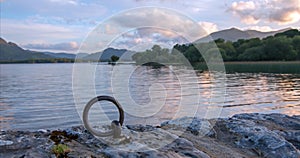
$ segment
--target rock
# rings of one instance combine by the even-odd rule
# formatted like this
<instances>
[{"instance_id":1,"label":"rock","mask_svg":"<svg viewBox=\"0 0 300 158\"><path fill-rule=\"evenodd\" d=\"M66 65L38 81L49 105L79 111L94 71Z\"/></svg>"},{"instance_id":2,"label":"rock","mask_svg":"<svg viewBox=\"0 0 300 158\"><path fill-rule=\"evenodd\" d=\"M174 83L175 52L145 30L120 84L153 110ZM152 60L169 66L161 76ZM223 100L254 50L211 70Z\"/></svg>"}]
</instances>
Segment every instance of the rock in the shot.
<instances>
[{"instance_id":1,"label":"rock","mask_svg":"<svg viewBox=\"0 0 300 158\"><path fill-rule=\"evenodd\" d=\"M120 150L116 150L112 148L107 149L102 152L106 156L114 158L130 157L134 158L139 157L160 157L164 158L173 157L179 157L177 158L183 157L202 158L209 158L209 156L203 152L195 148L191 142L187 140L182 138L178 138L170 144L169 144L162 148L158 149L150 150L142 152L129 152Z\"/></svg>"},{"instance_id":2,"label":"rock","mask_svg":"<svg viewBox=\"0 0 300 158\"><path fill-rule=\"evenodd\" d=\"M5 132L1 132L0 138L2 139L11 141L10 145L0 146L0 156L1 158L22 157L48 157L50 154L50 149L53 144L53 142L52 142L48 139L49 133L36 132L16 131L3 131Z\"/></svg>"},{"instance_id":3,"label":"rock","mask_svg":"<svg viewBox=\"0 0 300 158\"><path fill-rule=\"evenodd\" d=\"M282 131L274 131L283 137L288 141L294 145L299 151L300 147L300 130L290 130L284 131L280 130Z\"/></svg>"},{"instance_id":4,"label":"rock","mask_svg":"<svg viewBox=\"0 0 300 158\"><path fill-rule=\"evenodd\" d=\"M219 139L223 141L231 142L232 145L233 141L239 148L244 148L256 151L259 157L260 156L272 158L298 158L300 155L299 150L291 143L286 140L280 135L264 126L259 125L254 121L250 119L241 119L241 117L235 117L225 120L218 120L216 126L223 127L216 130L217 131L217 135L220 134ZM257 116L261 118L263 116ZM229 136L227 137L223 135Z\"/></svg>"},{"instance_id":5,"label":"rock","mask_svg":"<svg viewBox=\"0 0 300 158\"><path fill-rule=\"evenodd\" d=\"M212 129L213 126L212 126L208 120L198 118L194 117L185 117L181 118L164 122L161 125L162 128L166 129L181 130L185 130L190 132L195 135L208 136L214 136L215 133L214 132Z\"/></svg>"},{"instance_id":6,"label":"rock","mask_svg":"<svg viewBox=\"0 0 300 158\"><path fill-rule=\"evenodd\" d=\"M127 128L134 131L143 132L147 132L152 131L156 129L154 126L148 125L144 125L138 124L140 125L126 125Z\"/></svg>"},{"instance_id":7,"label":"rock","mask_svg":"<svg viewBox=\"0 0 300 158\"><path fill-rule=\"evenodd\" d=\"M282 114L264 114L253 113L249 114L242 114L234 115L233 118L235 118L245 120L249 120L253 121L257 125L263 126L267 128L269 130L273 131L283 137L288 141L294 145L299 151L300 147L300 116L289 116Z\"/></svg>"},{"instance_id":8,"label":"rock","mask_svg":"<svg viewBox=\"0 0 300 158\"><path fill-rule=\"evenodd\" d=\"M251 120L263 126L265 126L269 129L273 130L276 129L281 130L279 129L286 130L300 130L300 116L290 116L282 114L275 113L271 114L263 114L255 113L251 113L249 114L238 114L233 116L233 118L235 118L245 120Z\"/></svg>"},{"instance_id":9,"label":"rock","mask_svg":"<svg viewBox=\"0 0 300 158\"><path fill-rule=\"evenodd\" d=\"M141 125L131 125L130 128L126 128L126 127L122 129L122 135L120 139L115 139L111 137L100 138L104 141L107 142L108 145L114 148L119 149L125 151L132 152L154 150L165 146L171 143L176 139L179 137L169 132L159 128L153 128L155 127L149 125L145 126Z\"/></svg>"},{"instance_id":10,"label":"rock","mask_svg":"<svg viewBox=\"0 0 300 158\"><path fill-rule=\"evenodd\" d=\"M50 139L56 143L57 144L61 143L63 141L75 140L76 139L79 137L79 134L70 129L66 129L68 130L59 131L61 130L55 130L51 132Z\"/></svg>"},{"instance_id":11,"label":"rock","mask_svg":"<svg viewBox=\"0 0 300 158\"><path fill-rule=\"evenodd\" d=\"M117 138L110 137L98 138L94 136L82 126L73 127L61 130L39 130L34 132L26 131L0 131L0 158L21 157L55 157L52 149L55 144L64 144L70 149L66 156L71 157L150 157L187 157L206 158L210 157L237 158L243 157L247 158L254 157L260 157L275 158L279 157L286 158L296 158L300 157L299 149L300 135L300 116L290 116L279 114L239 114L229 118L223 118L207 120L198 118L186 117L181 118L164 122L160 126L142 125L131 125L123 126L121 136Z\"/></svg>"},{"instance_id":12,"label":"rock","mask_svg":"<svg viewBox=\"0 0 300 158\"><path fill-rule=\"evenodd\" d=\"M0 146L5 146L14 144L13 143L13 142L8 140L0 140Z\"/></svg>"},{"instance_id":13,"label":"rock","mask_svg":"<svg viewBox=\"0 0 300 158\"><path fill-rule=\"evenodd\" d=\"M44 129L40 129L36 131L39 132L46 133L50 131L45 129Z\"/></svg>"},{"instance_id":14,"label":"rock","mask_svg":"<svg viewBox=\"0 0 300 158\"><path fill-rule=\"evenodd\" d=\"M176 153L180 156L178 157L188 157L199 158L197 157L205 158L209 158L209 156L203 152L194 147L194 146L191 142L187 140L182 138L178 138L173 142L165 147L161 149L161 151L169 153L170 152ZM168 158L168 156L170 157L172 155L167 155Z\"/></svg>"}]
</instances>

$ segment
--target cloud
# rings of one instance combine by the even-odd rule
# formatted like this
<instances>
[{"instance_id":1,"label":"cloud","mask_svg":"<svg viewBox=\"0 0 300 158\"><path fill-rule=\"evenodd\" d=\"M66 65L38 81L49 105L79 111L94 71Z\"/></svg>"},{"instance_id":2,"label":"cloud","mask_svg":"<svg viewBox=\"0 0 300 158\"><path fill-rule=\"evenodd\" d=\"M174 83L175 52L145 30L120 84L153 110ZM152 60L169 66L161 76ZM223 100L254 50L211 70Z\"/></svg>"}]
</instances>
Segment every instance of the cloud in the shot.
<instances>
[{"instance_id":1,"label":"cloud","mask_svg":"<svg viewBox=\"0 0 300 158\"><path fill-rule=\"evenodd\" d=\"M179 43L188 43L188 41L181 36L169 30L166 30L157 28L145 27L147 28L142 28L136 29L121 35L121 36L111 43L111 47L122 48L123 48L140 51L151 48L154 44L158 44L162 46L171 48L174 44Z\"/></svg>"},{"instance_id":2,"label":"cloud","mask_svg":"<svg viewBox=\"0 0 300 158\"><path fill-rule=\"evenodd\" d=\"M250 24L256 24L260 21L259 20L258 16L254 14L254 13L257 8L256 4L252 1L246 1L248 2L241 1L239 2L233 2L230 9L234 14L240 16L243 23Z\"/></svg>"},{"instance_id":3,"label":"cloud","mask_svg":"<svg viewBox=\"0 0 300 158\"><path fill-rule=\"evenodd\" d=\"M118 16L112 18L113 23L119 27L128 28L150 27L155 28L161 28L164 30L169 30L163 34L161 30L162 34L171 36L173 35L168 33L173 32L176 34L182 35L184 37L190 39L197 39L201 37L206 35L206 33L198 24L187 17L178 13L177 12L166 9L158 8L149 8L147 9L142 9L144 10L139 9L134 11L127 12Z\"/></svg>"},{"instance_id":4,"label":"cloud","mask_svg":"<svg viewBox=\"0 0 300 158\"><path fill-rule=\"evenodd\" d=\"M280 24L288 24L298 22L300 19L300 0L299 2L299 6L298 10L297 8L288 8L285 10L279 10L275 12L276 13L270 15L270 21L272 22L276 22Z\"/></svg>"},{"instance_id":5,"label":"cloud","mask_svg":"<svg viewBox=\"0 0 300 158\"><path fill-rule=\"evenodd\" d=\"M56 46L56 48L62 48L62 50L67 50L66 47L62 47L67 45L65 42L68 41L81 41L84 36L91 30L84 27L73 27L72 26L68 27L57 25L47 24L43 24L30 21L25 21L5 19L1 19L1 35L8 40L13 41L23 46L27 46L31 48L35 47L35 49L39 49L38 46L43 50L46 46L51 47ZM57 44L51 45L44 45L38 43L65 43L64 45L58 45ZM75 48L75 44L71 42L71 43L67 42L69 45L69 49Z\"/></svg>"},{"instance_id":6,"label":"cloud","mask_svg":"<svg viewBox=\"0 0 300 158\"><path fill-rule=\"evenodd\" d=\"M263 32L275 31L275 29L274 29L269 26L251 26L249 27L244 28L241 30L255 30Z\"/></svg>"},{"instance_id":7,"label":"cloud","mask_svg":"<svg viewBox=\"0 0 300 158\"><path fill-rule=\"evenodd\" d=\"M280 25L285 25L295 23L300 21L300 0L259 0L257 1L249 1L243 2L245 1L233 2L231 5L228 10L230 11L235 15L240 17L242 22L248 24L256 24L260 22L269 23L271 22Z\"/></svg>"},{"instance_id":8,"label":"cloud","mask_svg":"<svg viewBox=\"0 0 300 158\"><path fill-rule=\"evenodd\" d=\"M238 2L233 2L231 7L232 7L233 10L241 11L250 10L254 10L256 8L254 2L250 1L246 2L242 1Z\"/></svg>"},{"instance_id":9,"label":"cloud","mask_svg":"<svg viewBox=\"0 0 300 158\"><path fill-rule=\"evenodd\" d=\"M183 11L185 13L196 14L202 11L204 11L208 8L212 6L214 6L215 2L210 0L191 1L173 0L150 0L152 1L146 0L134 0L140 7L141 5L148 6L153 6L166 7L175 9L179 11Z\"/></svg>"},{"instance_id":10,"label":"cloud","mask_svg":"<svg viewBox=\"0 0 300 158\"><path fill-rule=\"evenodd\" d=\"M50 0L50 2L54 2L63 4L67 4L78 5L78 1L76 0Z\"/></svg>"},{"instance_id":11,"label":"cloud","mask_svg":"<svg viewBox=\"0 0 300 158\"><path fill-rule=\"evenodd\" d=\"M3 3L3 7L0 8L7 14L20 14L17 16L21 17L26 15L32 18L36 18L36 20L40 20L43 22L47 21L47 22L51 23L51 22L55 23L60 22L60 24L93 24L93 22L97 20L108 12L107 8L102 5L100 1L93 1L71 0L39 0L38 6L36 0L28 0L24 1L14 0L9 0L9 3ZM56 20L59 19L59 21Z\"/></svg>"},{"instance_id":12,"label":"cloud","mask_svg":"<svg viewBox=\"0 0 300 158\"><path fill-rule=\"evenodd\" d=\"M199 24L205 31L206 29L206 31L208 34L218 31L218 28L216 24L215 23L207 22L199 22Z\"/></svg>"},{"instance_id":13,"label":"cloud","mask_svg":"<svg viewBox=\"0 0 300 158\"><path fill-rule=\"evenodd\" d=\"M63 51L74 51L78 50L79 46L77 42L70 42L66 43L59 43L55 44L41 43L32 44L22 45L23 48L37 50L46 50Z\"/></svg>"},{"instance_id":14,"label":"cloud","mask_svg":"<svg viewBox=\"0 0 300 158\"><path fill-rule=\"evenodd\" d=\"M128 10L117 15L113 16L107 20L100 23L95 30L89 34L85 41L87 44L80 48L85 52L92 52L100 49L101 50L108 45L119 48L122 46L125 48L129 48L136 47L140 45L148 44L152 46L153 44L166 45L172 47L176 43L185 43L192 42L202 37L207 35L207 32L195 21L173 10L162 8L148 7L143 8L136 8L132 10Z\"/></svg>"}]
</instances>

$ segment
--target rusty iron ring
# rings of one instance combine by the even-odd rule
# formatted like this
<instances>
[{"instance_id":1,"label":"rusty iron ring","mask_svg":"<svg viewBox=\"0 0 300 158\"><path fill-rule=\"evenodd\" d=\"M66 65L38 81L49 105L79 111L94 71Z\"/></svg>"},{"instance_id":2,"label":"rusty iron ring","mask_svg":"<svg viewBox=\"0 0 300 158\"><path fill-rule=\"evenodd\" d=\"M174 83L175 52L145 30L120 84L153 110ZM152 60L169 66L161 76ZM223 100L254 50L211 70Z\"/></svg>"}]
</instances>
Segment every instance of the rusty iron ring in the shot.
<instances>
[{"instance_id":1,"label":"rusty iron ring","mask_svg":"<svg viewBox=\"0 0 300 158\"><path fill-rule=\"evenodd\" d=\"M90 109L93 104L99 101L107 101L111 102L118 108L119 114L119 122L122 127L124 120L124 113L123 109L116 99L110 96L97 96L89 101L86 105L83 112L83 122L86 129L94 135L101 137L107 137L113 135L113 131L103 132L98 131L92 128L89 123L88 120L88 113Z\"/></svg>"}]
</instances>

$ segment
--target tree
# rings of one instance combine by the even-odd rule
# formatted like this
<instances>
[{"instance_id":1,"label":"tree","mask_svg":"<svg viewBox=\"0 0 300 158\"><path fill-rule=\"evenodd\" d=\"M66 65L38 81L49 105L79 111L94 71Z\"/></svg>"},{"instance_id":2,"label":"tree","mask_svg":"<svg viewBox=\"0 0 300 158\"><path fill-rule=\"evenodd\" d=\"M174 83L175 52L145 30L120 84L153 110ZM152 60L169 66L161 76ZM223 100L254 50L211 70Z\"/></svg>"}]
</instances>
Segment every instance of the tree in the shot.
<instances>
[{"instance_id":1,"label":"tree","mask_svg":"<svg viewBox=\"0 0 300 158\"><path fill-rule=\"evenodd\" d=\"M295 29L291 29L289 30L288 30L284 32L275 34L275 37L285 36L291 38L293 38L295 36L300 35L300 34L299 30Z\"/></svg>"},{"instance_id":2,"label":"tree","mask_svg":"<svg viewBox=\"0 0 300 158\"><path fill-rule=\"evenodd\" d=\"M114 55L112 56L111 57L111 61L113 62L117 62L119 59L119 57Z\"/></svg>"},{"instance_id":3,"label":"tree","mask_svg":"<svg viewBox=\"0 0 300 158\"><path fill-rule=\"evenodd\" d=\"M189 48L184 52L184 56L191 62L199 62L201 57L201 54L200 53L194 45L193 45L189 46Z\"/></svg>"},{"instance_id":4,"label":"tree","mask_svg":"<svg viewBox=\"0 0 300 158\"><path fill-rule=\"evenodd\" d=\"M293 49L294 49L297 54L297 59L300 60L300 34L299 36L295 36L292 40Z\"/></svg>"},{"instance_id":5,"label":"tree","mask_svg":"<svg viewBox=\"0 0 300 158\"><path fill-rule=\"evenodd\" d=\"M263 47L261 46L256 46L258 47L254 47L246 49L244 53L243 53L238 56L238 60L247 61L259 61L265 58L263 50Z\"/></svg>"},{"instance_id":6,"label":"tree","mask_svg":"<svg viewBox=\"0 0 300 158\"><path fill-rule=\"evenodd\" d=\"M248 61L281 60L300 60L300 32L294 29L278 34L274 36L269 36L263 39L256 38L248 39L241 39L235 42L226 41L222 39L218 39L210 42L202 43L179 44L175 44L170 54L168 49L162 48L158 45L154 45L151 50L147 50L133 55L133 59L140 62L143 61L157 61L166 63L167 62L171 63L178 62L186 61L185 58L189 62L193 64L199 62L203 62L205 57L206 61L212 60L217 57L221 54L224 61ZM183 57L184 55L185 59Z\"/></svg>"},{"instance_id":7,"label":"tree","mask_svg":"<svg viewBox=\"0 0 300 158\"><path fill-rule=\"evenodd\" d=\"M280 37L276 37L268 39L265 42L264 52L265 52L267 59L265 60L293 60L293 58L296 58L296 54L297 55L293 49L291 39L284 36L278 36Z\"/></svg>"},{"instance_id":8,"label":"tree","mask_svg":"<svg viewBox=\"0 0 300 158\"><path fill-rule=\"evenodd\" d=\"M239 45L236 48L236 58L239 54L243 54L244 53L246 49L253 47L256 47L262 45L262 43L260 39L258 38L251 38L253 39L243 40L242 39L242 43L240 40L236 43L239 43L240 41L240 44L232 44L235 45Z\"/></svg>"},{"instance_id":9,"label":"tree","mask_svg":"<svg viewBox=\"0 0 300 158\"><path fill-rule=\"evenodd\" d=\"M232 44L232 42L227 42L225 43L217 43L217 47L219 48L222 55L224 61L228 61L233 60L237 58L237 53L235 49Z\"/></svg>"}]
</instances>

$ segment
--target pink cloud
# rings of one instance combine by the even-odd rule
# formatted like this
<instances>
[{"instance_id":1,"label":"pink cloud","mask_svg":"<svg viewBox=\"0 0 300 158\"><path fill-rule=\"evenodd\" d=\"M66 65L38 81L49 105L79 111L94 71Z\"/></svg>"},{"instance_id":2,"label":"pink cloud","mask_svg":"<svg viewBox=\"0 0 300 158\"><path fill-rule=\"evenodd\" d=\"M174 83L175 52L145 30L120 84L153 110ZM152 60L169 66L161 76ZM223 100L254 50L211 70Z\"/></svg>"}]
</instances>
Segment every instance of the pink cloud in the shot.
<instances>
[{"instance_id":1,"label":"pink cloud","mask_svg":"<svg viewBox=\"0 0 300 158\"><path fill-rule=\"evenodd\" d=\"M271 0L267 1L263 0L259 0L257 1L245 1L233 2L229 8L229 12L230 11L235 15L239 17L240 17L241 21L246 24L256 24L260 22L265 23L275 23L279 25L285 25L295 23L300 21L300 0Z\"/></svg>"}]
</instances>

